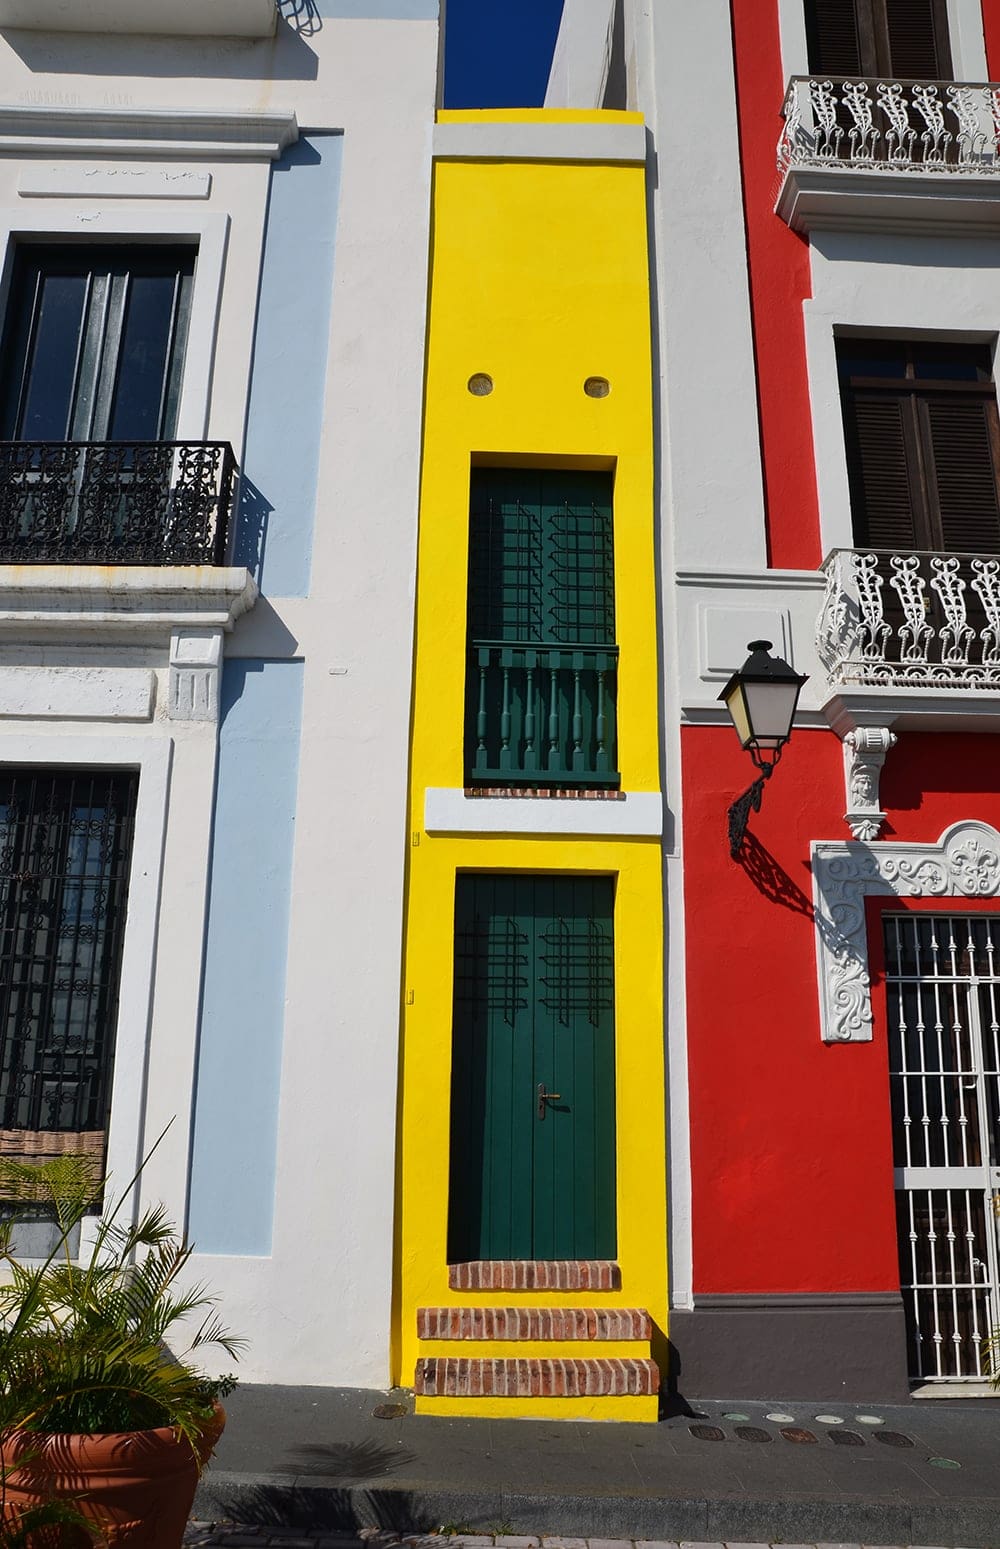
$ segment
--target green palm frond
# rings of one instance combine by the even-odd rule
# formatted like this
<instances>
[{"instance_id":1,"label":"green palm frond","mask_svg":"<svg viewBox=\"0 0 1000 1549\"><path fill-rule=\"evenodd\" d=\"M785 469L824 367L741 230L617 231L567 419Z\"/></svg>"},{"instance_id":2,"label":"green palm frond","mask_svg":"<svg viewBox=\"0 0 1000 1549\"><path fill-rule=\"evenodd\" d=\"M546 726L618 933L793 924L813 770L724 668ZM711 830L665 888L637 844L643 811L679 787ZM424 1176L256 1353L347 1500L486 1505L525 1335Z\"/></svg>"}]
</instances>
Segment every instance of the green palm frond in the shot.
<instances>
[{"instance_id":1,"label":"green palm frond","mask_svg":"<svg viewBox=\"0 0 1000 1549\"><path fill-rule=\"evenodd\" d=\"M68 1242L102 1188L85 1159L62 1158L40 1164L0 1162L0 1189L9 1208L37 1210L41 1201L56 1217L58 1241L43 1265L18 1261L8 1224L0 1233L0 1266L7 1282L0 1286L0 1430L57 1431L117 1431L173 1425L196 1450L212 1415L214 1394L233 1385L233 1378L213 1379L189 1357L213 1345L235 1359L244 1344L225 1328L204 1285L181 1284L193 1250L178 1234L161 1205L145 1209L133 1223L122 1218L122 1198L106 1212L92 1233L93 1248L81 1263L74 1261ZM182 1355L171 1354L168 1338L183 1329L189 1342Z\"/></svg>"}]
</instances>

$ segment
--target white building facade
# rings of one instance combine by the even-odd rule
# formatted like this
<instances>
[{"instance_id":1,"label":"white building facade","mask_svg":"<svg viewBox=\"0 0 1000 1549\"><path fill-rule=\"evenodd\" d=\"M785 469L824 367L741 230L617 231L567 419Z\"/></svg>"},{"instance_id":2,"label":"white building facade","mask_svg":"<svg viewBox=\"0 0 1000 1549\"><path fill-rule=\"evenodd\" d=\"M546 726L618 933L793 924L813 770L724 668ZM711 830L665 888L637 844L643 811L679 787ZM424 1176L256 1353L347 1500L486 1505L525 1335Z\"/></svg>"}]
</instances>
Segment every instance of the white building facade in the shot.
<instances>
[{"instance_id":1,"label":"white building facade","mask_svg":"<svg viewBox=\"0 0 1000 1549\"><path fill-rule=\"evenodd\" d=\"M164 1201L198 1246L195 1267L225 1299L227 1321L249 1339L245 1379L383 1385L388 1377L402 874L432 129L439 47L437 0L111 0L0 4L0 208L5 379L0 484L0 767L6 919L3 955L3 1149L38 1157L81 1146L106 1156L114 1185L124 1185L163 1133L141 1176L142 1196Z\"/></svg>"}]
</instances>

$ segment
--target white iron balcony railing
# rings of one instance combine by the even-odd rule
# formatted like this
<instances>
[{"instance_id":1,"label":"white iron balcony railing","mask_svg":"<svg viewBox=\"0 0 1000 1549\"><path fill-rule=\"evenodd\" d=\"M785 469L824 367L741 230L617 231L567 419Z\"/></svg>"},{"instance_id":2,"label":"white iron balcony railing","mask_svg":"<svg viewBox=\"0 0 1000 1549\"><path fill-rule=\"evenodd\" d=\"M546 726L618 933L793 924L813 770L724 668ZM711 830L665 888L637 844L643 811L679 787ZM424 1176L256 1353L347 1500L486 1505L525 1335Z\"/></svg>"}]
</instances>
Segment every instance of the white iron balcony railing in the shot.
<instances>
[{"instance_id":1,"label":"white iron balcony railing","mask_svg":"<svg viewBox=\"0 0 1000 1549\"><path fill-rule=\"evenodd\" d=\"M996 83L946 83L914 81L793 77L783 105L784 127L778 146L778 169L785 177L794 167L845 172L856 170L909 173L933 172L947 176L1000 174L1000 86Z\"/></svg>"},{"instance_id":2,"label":"white iron balcony railing","mask_svg":"<svg viewBox=\"0 0 1000 1549\"><path fill-rule=\"evenodd\" d=\"M1000 558L968 554L876 552L834 549L822 565L828 583L817 627L817 648L833 686L913 687L963 690L1000 687Z\"/></svg>"}]
</instances>

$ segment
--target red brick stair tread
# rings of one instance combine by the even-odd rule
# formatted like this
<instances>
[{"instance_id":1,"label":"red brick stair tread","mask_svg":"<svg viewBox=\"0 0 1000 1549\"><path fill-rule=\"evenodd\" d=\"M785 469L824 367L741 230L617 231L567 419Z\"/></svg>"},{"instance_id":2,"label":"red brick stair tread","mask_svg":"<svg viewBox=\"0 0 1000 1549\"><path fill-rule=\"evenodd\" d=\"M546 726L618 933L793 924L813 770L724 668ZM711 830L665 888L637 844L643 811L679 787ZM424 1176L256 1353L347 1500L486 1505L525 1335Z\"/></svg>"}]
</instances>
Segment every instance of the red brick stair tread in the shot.
<instances>
[{"instance_id":1,"label":"red brick stair tread","mask_svg":"<svg viewBox=\"0 0 1000 1549\"><path fill-rule=\"evenodd\" d=\"M543 1358L505 1359L447 1357L419 1359L415 1374L415 1392L426 1397L551 1397L566 1398L657 1394L661 1377L656 1363L650 1359L620 1358L585 1358L579 1359Z\"/></svg>"},{"instance_id":2,"label":"red brick stair tread","mask_svg":"<svg viewBox=\"0 0 1000 1549\"><path fill-rule=\"evenodd\" d=\"M619 1264L613 1261L529 1261L470 1261L449 1265L449 1285L452 1290L617 1290L621 1288L621 1272Z\"/></svg>"},{"instance_id":3,"label":"red brick stair tread","mask_svg":"<svg viewBox=\"0 0 1000 1549\"><path fill-rule=\"evenodd\" d=\"M513 1341L517 1340L552 1341L648 1340L652 1333L650 1315L641 1308L595 1308L475 1307L423 1307L417 1311L417 1337L424 1340L455 1339Z\"/></svg>"}]
</instances>

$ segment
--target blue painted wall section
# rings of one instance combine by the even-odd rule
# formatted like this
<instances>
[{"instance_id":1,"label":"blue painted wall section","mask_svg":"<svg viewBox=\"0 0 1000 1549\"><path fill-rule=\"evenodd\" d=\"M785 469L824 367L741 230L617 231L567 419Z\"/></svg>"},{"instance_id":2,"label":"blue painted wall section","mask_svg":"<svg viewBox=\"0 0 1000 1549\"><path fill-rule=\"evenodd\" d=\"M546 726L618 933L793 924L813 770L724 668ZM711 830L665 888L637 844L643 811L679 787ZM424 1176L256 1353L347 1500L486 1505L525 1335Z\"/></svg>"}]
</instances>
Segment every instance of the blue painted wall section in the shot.
<instances>
[{"instance_id":1,"label":"blue painted wall section","mask_svg":"<svg viewBox=\"0 0 1000 1549\"><path fill-rule=\"evenodd\" d=\"M341 135L317 134L300 138L272 167L258 304L234 562L245 565L271 596L303 596L308 594L327 368L336 228L343 140Z\"/></svg>"},{"instance_id":2,"label":"blue painted wall section","mask_svg":"<svg viewBox=\"0 0 1000 1549\"><path fill-rule=\"evenodd\" d=\"M223 668L219 758L213 833L205 968L196 1088L188 1231L200 1252L256 1256L269 1254L271 1247L285 986L302 695L303 663L232 659Z\"/></svg>"}]
</instances>

